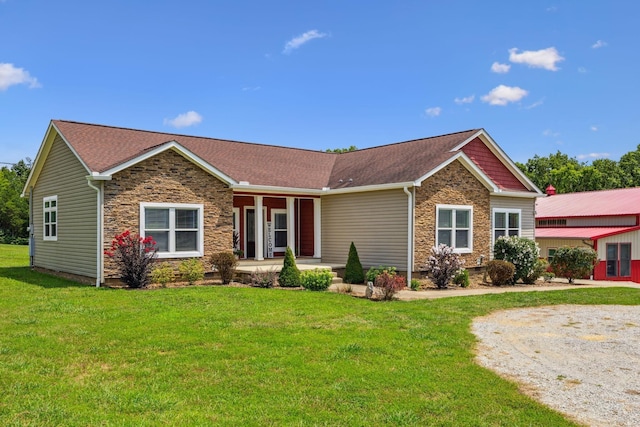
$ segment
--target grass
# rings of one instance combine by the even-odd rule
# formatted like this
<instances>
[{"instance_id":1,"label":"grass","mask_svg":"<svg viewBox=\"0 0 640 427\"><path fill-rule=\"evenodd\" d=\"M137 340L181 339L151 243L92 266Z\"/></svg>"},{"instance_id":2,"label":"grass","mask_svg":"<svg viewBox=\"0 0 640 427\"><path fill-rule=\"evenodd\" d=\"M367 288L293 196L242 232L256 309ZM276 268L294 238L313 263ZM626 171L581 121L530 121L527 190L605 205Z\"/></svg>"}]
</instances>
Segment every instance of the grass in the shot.
<instances>
[{"instance_id":1,"label":"grass","mask_svg":"<svg viewBox=\"0 0 640 427\"><path fill-rule=\"evenodd\" d=\"M245 288L201 287L135 291L94 288L31 271L27 266L27 248L0 244L0 425L95 425L112 426L179 425L319 425L557 426L574 424L519 392L517 386L474 364L475 337L469 332L472 319L499 309L555 304L640 304L640 293L637 289L615 288L503 294L409 302L372 302L342 294Z\"/></svg>"}]
</instances>

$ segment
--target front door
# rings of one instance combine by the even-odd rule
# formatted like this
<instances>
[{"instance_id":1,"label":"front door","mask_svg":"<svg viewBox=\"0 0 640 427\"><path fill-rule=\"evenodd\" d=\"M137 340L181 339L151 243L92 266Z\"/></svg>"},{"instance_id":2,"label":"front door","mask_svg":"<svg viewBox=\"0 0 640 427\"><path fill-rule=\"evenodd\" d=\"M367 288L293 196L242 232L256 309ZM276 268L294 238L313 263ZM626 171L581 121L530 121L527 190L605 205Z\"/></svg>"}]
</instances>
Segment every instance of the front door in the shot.
<instances>
[{"instance_id":1,"label":"front door","mask_svg":"<svg viewBox=\"0 0 640 427\"><path fill-rule=\"evenodd\" d=\"M252 209L246 209L246 222L245 220L246 228L245 226L246 234L246 258L255 258L255 209L251 208Z\"/></svg>"}]
</instances>

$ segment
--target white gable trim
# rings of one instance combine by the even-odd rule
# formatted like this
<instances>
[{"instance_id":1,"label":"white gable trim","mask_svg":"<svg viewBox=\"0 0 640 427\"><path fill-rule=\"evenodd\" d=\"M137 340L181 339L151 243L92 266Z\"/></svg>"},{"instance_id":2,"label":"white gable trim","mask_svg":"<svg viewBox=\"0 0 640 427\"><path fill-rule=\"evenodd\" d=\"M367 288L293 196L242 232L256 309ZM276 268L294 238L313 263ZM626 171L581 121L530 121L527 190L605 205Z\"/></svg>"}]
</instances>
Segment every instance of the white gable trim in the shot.
<instances>
[{"instance_id":1,"label":"white gable trim","mask_svg":"<svg viewBox=\"0 0 640 427\"><path fill-rule=\"evenodd\" d=\"M499 160L508 168L510 172L530 190L540 194L543 194L541 190L523 173L485 130L483 128L455 147L450 150L452 153L460 150L471 141L479 137Z\"/></svg>"},{"instance_id":2,"label":"white gable trim","mask_svg":"<svg viewBox=\"0 0 640 427\"><path fill-rule=\"evenodd\" d=\"M99 174L94 174L94 176L110 177L112 175L159 154L168 150L173 150L185 158L219 179L229 185L232 185L238 183L236 181L213 166L198 156L175 141L169 141L150 150L141 155L129 160Z\"/></svg>"},{"instance_id":3,"label":"white gable trim","mask_svg":"<svg viewBox=\"0 0 640 427\"><path fill-rule=\"evenodd\" d=\"M33 164L32 168L20 197L25 197L30 191L29 189L35 186L41 172L55 140L56 135L59 135L68 148L90 175L91 171L75 150L55 125L52 121L49 126L41 144Z\"/></svg>"},{"instance_id":4,"label":"white gable trim","mask_svg":"<svg viewBox=\"0 0 640 427\"><path fill-rule=\"evenodd\" d=\"M416 180L416 184L417 186L421 185L423 181L429 178L455 161L460 161L465 168L470 172L489 190L494 193L500 191L499 187L463 152L459 151L458 153L439 165L423 176Z\"/></svg>"}]
</instances>

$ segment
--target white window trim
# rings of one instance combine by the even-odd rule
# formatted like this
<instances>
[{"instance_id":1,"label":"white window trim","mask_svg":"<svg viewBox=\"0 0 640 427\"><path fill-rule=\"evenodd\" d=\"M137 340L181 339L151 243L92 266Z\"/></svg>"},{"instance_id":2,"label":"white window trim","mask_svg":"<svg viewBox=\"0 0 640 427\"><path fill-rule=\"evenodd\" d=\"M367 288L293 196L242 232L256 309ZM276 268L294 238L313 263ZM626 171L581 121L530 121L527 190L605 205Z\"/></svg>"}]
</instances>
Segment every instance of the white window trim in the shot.
<instances>
[{"instance_id":1,"label":"white window trim","mask_svg":"<svg viewBox=\"0 0 640 427\"><path fill-rule=\"evenodd\" d=\"M288 227L288 218L287 209L277 209L271 208L271 215L273 235L273 241L274 243L273 252L285 252L287 247L275 247L275 234L277 230L284 230L282 229L276 229L276 225L275 216L277 214L284 214L287 219L286 223ZM287 237L289 236L289 232L288 228L284 229L287 233Z\"/></svg>"},{"instance_id":2,"label":"white window trim","mask_svg":"<svg viewBox=\"0 0 640 427\"><path fill-rule=\"evenodd\" d=\"M438 240L439 221L440 209L453 210L464 210L469 211L469 244L468 248L454 248L454 253L465 254L473 252L473 205L456 205L436 204L436 210L435 233L436 247L441 243ZM455 233L456 229L455 224L455 215L452 219L452 243L455 243Z\"/></svg>"},{"instance_id":3,"label":"white window trim","mask_svg":"<svg viewBox=\"0 0 640 427\"><path fill-rule=\"evenodd\" d=\"M495 217L496 213L505 213L506 215L505 222L506 220L506 234L504 235L508 236L509 213L518 213L518 236L522 236L522 209L497 208L493 208L492 211L492 240L494 245L496 238L495 239L496 224Z\"/></svg>"},{"instance_id":4,"label":"white window trim","mask_svg":"<svg viewBox=\"0 0 640 427\"><path fill-rule=\"evenodd\" d=\"M48 241L56 241L59 233L58 222L59 217L58 212L58 195L43 197L43 228L42 232L43 240ZM56 231L55 235L51 235L47 236L45 232L47 223L50 227L53 223L56 227ZM56 221L54 222L50 220L48 224L45 219L45 211L50 213L49 217L51 220L51 215L52 211L56 213ZM56 201L56 208L51 208L51 201ZM50 208L45 208L45 202L49 202Z\"/></svg>"},{"instance_id":5,"label":"white window trim","mask_svg":"<svg viewBox=\"0 0 640 427\"><path fill-rule=\"evenodd\" d=\"M204 256L204 217L203 213L204 209L204 204L190 204L168 203L150 203L144 202L140 204L140 233L143 238L145 237L145 208L154 208L169 209L169 252L158 252L157 255L159 259L168 258L187 258L200 257ZM198 251L185 251L175 252L175 209L197 209L198 213L198 239L197 243L198 247Z\"/></svg>"},{"instance_id":6,"label":"white window trim","mask_svg":"<svg viewBox=\"0 0 640 427\"><path fill-rule=\"evenodd\" d=\"M235 227L233 228L233 232L237 233L239 238L240 236L240 209L237 207L233 207L235 208L232 208L233 215L235 218ZM238 241L238 247L235 247L234 250L239 250L240 248L240 238Z\"/></svg>"}]
</instances>

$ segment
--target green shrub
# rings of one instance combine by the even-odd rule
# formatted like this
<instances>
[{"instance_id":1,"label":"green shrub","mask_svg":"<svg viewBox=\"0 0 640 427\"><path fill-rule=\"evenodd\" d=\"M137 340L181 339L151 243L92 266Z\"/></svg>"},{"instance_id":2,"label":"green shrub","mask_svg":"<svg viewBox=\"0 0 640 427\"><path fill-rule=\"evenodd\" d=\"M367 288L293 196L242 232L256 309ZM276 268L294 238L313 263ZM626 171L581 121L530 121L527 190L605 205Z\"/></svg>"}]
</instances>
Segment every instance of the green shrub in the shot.
<instances>
[{"instance_id":1,"label":"green shrub","mask_svg":"<svg viewBox=\"0 0 640 427\"><path fill-rule=\"evenodd\" d=\"M530 274L522 279L523 283L528 284L532 284L542 276L545 272L549 266L549 264L546 260L542 259L537 259L534 267Z\"/></svg>"},{"instance_id":2,"label":"green shrub","mask_svg":"<svg viewBox=\"0 0 640 427\"><path fill-rule=\"evenodd\" d=\"M405 277L397 275L394 273L392 274L386 271L384 271L376 277L375 282L375 286L381 288L381 300L392 300L395 294L406 287L406 281Z\"/></svg>"},{"instance_id":3,"label":"green shrub","mask_svg":"<svg viewBox=\"0 0 640 427\"><path fill-rule=\"evenodd\" d=\"M494 259L499 260L503 260L511 262L515 268L515 272L513 281L524 280L533 274L539 254L539 249L535 241L525 238L517 236L501 236L496 241L494 245Z\"/></svg>"},{"instance_id":4,"label":"green shrub","mask_svg":"<svg viewBox=\"0 0 640 427\"><path fill-rule=\"evenodd\" d=\"M464 269L460 269L455 275L453 278L453 283L465 288L469 287L470 283L469 274L468 270Z\"/></svg>"},{"instance_id":5,"label":"green shrub","mask_svg":"<svg viewBox=\"0 0 640 427\"><path fill-rule=\"evenodd\" d=\"M487 272L490 278L493 285L498 286L502 286L514 283L513 280L515 272L515 266L511 262L503 260L492 260L487 263Z\"/></svg>"},{"instance_id":6,"label":"green shrub","mask_svg":"<svg viewBox=\"0 0 640 427\"><path fill-rule=\"evenodd\" d=\"M256 287L265 288L272 288L275 284L277 280L277 275L276 271L272 270L263 271L257 268L256 271L252 272L250 280L252 286Z\"/></svg>"},{"instance_id":7,"label":"green shrub","mask_svg":"<svg viewBox=\"0 0 640 427\"><path fill-rule=\"evenodd\" d=\"M441 289L446 288L456 272L460 270L464 264L464 260L458 254L454 252L454 248L448 246L444 244L440 244L439 246L432 246L431 253L423 269L431 279L436 286Z\"/></svg>"},{"instance_id":8,"label":"green shrub","mask_svg":"<svg viewBox=\"0 0 640 427\"><path fill-rule=\"evenodd\" d=\"M233 278L235 273L235 269L237 265L237 260L234 254L230 251L226 251L213 254L210 260L213 267L217 270L221 277L223 284L227 284L231 282Z\"/></svg>"},{"instance_id":9,"label":"green shrub","mask_svg":"<svg viewBox=\"0 0 640 427\"><path fill-rule=\"evenodd\" d=\"M285 287L295 287L300 286L300 272L295 263L293 253L290 247L287 247L283 264L283 267L278 277L278 282L280 286Z\"/></svg>"},{"instance_id":10,"label":"green shrub","mask_svg":"<svg viewBox=\"0 0 640 427\"><path fill-rule=\"evenodd\" d=\"M415 291L417 291L420 287L420 281L417 279L411 279L410 284L410 288Z\"/></svg>"},{"instance_id":11,"label":"green shrub","mask_svg":"<svg viewBox=\"0 0 640 427\"><path fill-rule=\"evenodd\" d=\"M366 282L375 282L376 277L385 272L391 275L396 275L396 267L390 266L383 266L381 265L377 267L372 267L367 271L366 276Z\"/></svg>"},{"instance_id":12,"label":"green shrub","mask_svg":"<svg viewBox=\"0 0 640 427\"><path fill-rule=\"evenodd\" d=\"M193 258L182 261L179 266L179 271L183 280L187 281L191 285L195 284L198 280L202 280L204 278L205 274L204 266L200 260L196 258Z\"/></svg>"},{"instance_id":13,"label":"green shrub","mask_svg":"<svg viewBox=\"0 0 640 427\"><path fill-rule=\"evenodd\" d=\"M566 247L561 247L556 250L551 262L551 268L554 274L559 277L564 277L568 279L569 283L573 283L575 278L582 278L590 275L597 260L597 254L593 249L585 247L578 247L574 248Z\"/></svg>"},{"instance_id":14,"label":"green shrub","mask_svg":"<svg viewBox=\"0 0 640 427\"><path fill-rule=\"evenodd\" d=\"M301 283L304 288L313 291L323 291L329 288L332 282L334 276L329 270L323 269L317 269L313 270L309 270L301 272Z\"/></svg>"},{"instance_id":15,"label":"green shrub","mask_svg":"<svg viewBox=\"0 0 640 427\"><path fill-rule=\"evenodd\" d=\"M363 268L361 263L355 246L352 241L349 251L348 258L345 270L344 281L346 283L351 283L358 284L364 282L364 273Z\"/></svg>"},{"instance_id":16,"label":"green shrub","mask_svg":"<svg viewBox=\"0 0 640 427\"><path fill-rule=\"evenodd\" d=\"M152 283L156 283L161 285L163 287L168 283L174 280L174 272L173 268L170 263L164 262L159 266L153 269L151 273L151 279Z\"/></svg>"}]
</instances>

